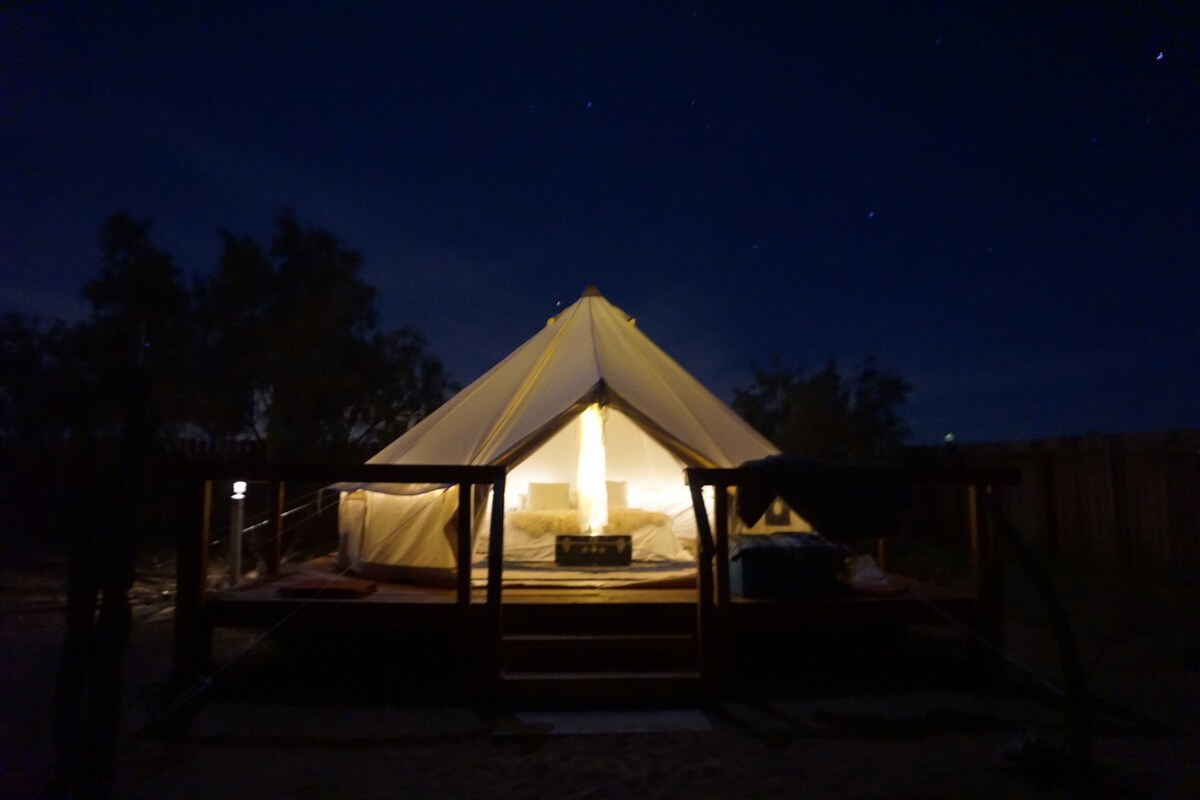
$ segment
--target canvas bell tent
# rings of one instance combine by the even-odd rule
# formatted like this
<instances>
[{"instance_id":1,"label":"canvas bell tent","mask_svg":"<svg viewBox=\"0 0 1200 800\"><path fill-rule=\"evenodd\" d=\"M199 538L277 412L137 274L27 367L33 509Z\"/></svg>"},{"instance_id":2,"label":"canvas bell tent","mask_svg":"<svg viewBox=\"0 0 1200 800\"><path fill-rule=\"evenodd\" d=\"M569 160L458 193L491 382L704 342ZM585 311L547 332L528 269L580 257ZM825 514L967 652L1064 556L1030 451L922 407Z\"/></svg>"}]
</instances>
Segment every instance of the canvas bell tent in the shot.
<instances>
[{"instance_id":1,"label":"canvas bell tent","mask_svg":"<svg viewBox=\"0 0 1200 800\"><path fill-rule=\"evenodd\" d=\"M531 561L552 560L556 533L630 533L636 560L681 560L691 558L678 537L695 537L695 521L684 473L685 466L732 467L779 452L636 328L635 321L590 286L578 301L553 318L536 335L367 462L401 464L503 465L509 468L506 493L505 559ZM457 487L386 485L341 486L339 522L341 566L365 573L448 578L456 566ZM473 551L486 552L488 496L475 497Z\"/></svg>"}]
</instances>

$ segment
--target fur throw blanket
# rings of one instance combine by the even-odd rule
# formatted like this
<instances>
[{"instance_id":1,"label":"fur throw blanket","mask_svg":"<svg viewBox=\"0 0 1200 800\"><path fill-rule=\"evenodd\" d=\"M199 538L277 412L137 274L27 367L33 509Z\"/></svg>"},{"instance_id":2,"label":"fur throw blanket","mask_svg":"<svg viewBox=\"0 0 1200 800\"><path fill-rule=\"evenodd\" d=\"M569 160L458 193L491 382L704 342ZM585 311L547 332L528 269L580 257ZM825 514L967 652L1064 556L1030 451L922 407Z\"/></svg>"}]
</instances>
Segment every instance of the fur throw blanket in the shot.
<instances>
[{"instance_id":1,"label":"fur throw blanket","mask_svg":"<svg viewBox=\"0 0 1200 800\"><path fill-rule=\"evenodd\" d=\"M553 534L581 534L577 509L554 509L533 511L511 511L506 514L509 524L535 537ZM670 526L670 516L662 513L637 509L609 509L609 520L604 532L608 534L629 534L645 526Z\"/></svg>"},{"instance_id":2,"label":"fur throw blanket","mask_svg":"<svg viewBox=\"0 0 1200 800\"><path fill-rule=\"evenodd\" d=\"M524 511L511 511L506 514L506 518L511 525L524 531L533 536L541 536L549 534L577 534L581 532L578 519L578 512L574 509L554 509L552 510Z\"/></svg>"},{"instance_id":3,"label":"fur throw blanket","mask_svg":"<svg viewBox=\"0 0 1200 800\"><path fill-rule=\"evenodd\" d=\"M670 526L671 521L669 516L663 513L637 509L610 509L608 523L605 529L605 533L612 534L630 534L638 529L648 525L657 526Z\"/></svg>"}]
</instances>

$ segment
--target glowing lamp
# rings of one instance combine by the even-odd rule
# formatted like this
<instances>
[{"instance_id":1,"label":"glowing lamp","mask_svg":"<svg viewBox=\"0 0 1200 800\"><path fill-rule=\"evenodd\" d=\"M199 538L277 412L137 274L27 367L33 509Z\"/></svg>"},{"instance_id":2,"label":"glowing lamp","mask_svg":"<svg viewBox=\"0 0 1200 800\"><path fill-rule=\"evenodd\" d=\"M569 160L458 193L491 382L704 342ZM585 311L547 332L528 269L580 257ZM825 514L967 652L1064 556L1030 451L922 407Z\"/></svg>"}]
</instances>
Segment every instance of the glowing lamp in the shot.
<instances>
[{"instance_id":1,"label":"glowing lamp","mask_svg":"<svg viewBox=\"0 0 1200 800\"><path fill-rule=\"evenodd\" d=\"M577 502L580 530L594 535L601 535L608 522L606 471L606 458L604 440L604 424L599 404L592 404L585 409L581 416L581 427L577 481Z\"/></svg>"},{"instance_id":2,"label":"glowing lamp","mask_svg":"<svg viewBox=\"0 0 1200 800\"><path fill-rule=\"evenodd\" d=\"M233 493L230 499L240 500L245 498L247 487L247 481L235 481L233 484Z\"/></svg>"}]
</instances>

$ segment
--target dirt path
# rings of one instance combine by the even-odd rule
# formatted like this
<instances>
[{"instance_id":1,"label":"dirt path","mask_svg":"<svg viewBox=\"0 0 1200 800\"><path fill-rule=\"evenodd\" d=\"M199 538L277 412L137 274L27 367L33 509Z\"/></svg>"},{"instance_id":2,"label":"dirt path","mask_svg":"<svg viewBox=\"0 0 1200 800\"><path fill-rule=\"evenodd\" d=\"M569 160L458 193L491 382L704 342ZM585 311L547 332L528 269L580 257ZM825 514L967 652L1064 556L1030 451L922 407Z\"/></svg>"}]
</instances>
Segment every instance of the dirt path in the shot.
<instances>
[{"instance_id":1,"label":"dirt path","mask_svg":"<svg viewBox=\"0 0 1200 800\"><path fill-rule=\"evenodd\" d=\"M170 742L137 737L159 712L170 647L170 610L153 599L157 587L144 584L134 637L126 656L125 722L115 796L139 798L288 797L300 798L491 797L604 798L752 797L877 798L1195 797L1200 795L1200 678L1197 674L1196 587L1125 590L1082 583L1068 588L1096 694L1120 709L1099 717L1095 775L1088 781L1047 786L1026 772L1003 767L997 755L1031 724L1053 736L1057 712L1025 699L972 692L919 690L874 696L846 693L725 707L689 716L682 730L669 716L655 732L557 735L560 728L587 729L587 721L532 724L517 719L483 720L466 708L350 705L333 702L284 705L255 702L245 695L219 696L195 718L190 735ZM48 723L61 628L58 580L54 575L4 574L0 600L1 797L39 797L52 764ZM1037 611L1014 585L1008 636L1016 659L1051 673L1055 662ZM218 656L228 659L242 651L250 639L229 634L218 642Z\"/></svg>"}]
</instances>

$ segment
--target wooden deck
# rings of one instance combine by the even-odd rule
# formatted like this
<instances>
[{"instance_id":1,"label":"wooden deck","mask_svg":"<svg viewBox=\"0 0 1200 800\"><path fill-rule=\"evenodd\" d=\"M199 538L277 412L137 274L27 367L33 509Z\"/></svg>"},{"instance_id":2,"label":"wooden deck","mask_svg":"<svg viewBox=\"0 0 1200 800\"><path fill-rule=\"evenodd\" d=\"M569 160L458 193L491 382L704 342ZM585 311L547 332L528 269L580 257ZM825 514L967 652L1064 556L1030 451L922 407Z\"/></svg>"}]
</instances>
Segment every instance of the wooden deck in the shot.
<instances>
[{"instance_id":1,"label":"wooden deck","mask_svg":"<svg viewBox=\"0 0 1200 800\"><path fill-rule=\"evenodd\" d=\"M750 477L740 470L688 469L688 478L697 515L699 550L694 585L683 588L532 588L505 584L503 558L505 468L430 465L285 466L201 465L181 476L204 480L198 501L199 533L180 536L174 671L176 687L189 686L210 665L212 627L251 627L276 630L326 629L365 632L430 633L455 641L464 692L486 706L504 703L606 701L700 702L716 700L726 689L733 648L755 634L864 626L880 628L953 622L1000 646L1003 579L1001 542L987 520L983 501L1005 475L955 473L931 477L967 488L973 586L963 593L913 581L902 593L885 596L852 593L754 601L731 594L729 570L729 503L731 491ZM457 529L458 558L453 587L442 588L378 581L377 591L356 599L282 596L277 590L304 575L280 570L279 558L268 562L273 578L216 593L207 590L207 555L213 479L234 477L271 482L272 525L277 556L282 536L283 480L458 484L460 501ZM490 485L493 496L486 569L475 575L470 560L471 486ZM710 519L700 492L706 486L714 486L714 510ZM309 565L307 576L337 577L328 565Z\"/></svg>"},{"instance_id":2,"label":"wooden deck","mask_svg":"<svg viewBox=\"0 0 1200 800\"><path fill-rule=\"evenodd\" d=\"M722 682L739 673L739 665L761 662L762 654L800 646L820 631L870 630L869 639L882 629L953 621L975 628L978 605L971 596L912 581L902 593L886 596L844 594L779 600L754 600L730 595L726 614L704 634L699 588L555 588L501 587L497 635L492 636L497 616L484 587L471 590L469 606L461 603L457 589L378 581L375 592L353 599L283 596L279 589L318 574L334 580L339 575L323 562L251 584L209 594L209 618L212 626L268 629L304 640L326 640L329 632L364 636L371 642L391 640L395 645L441 641L447 653L457 653L457 665L447 664L465 693L484 708L605 707L694 706L724 695Z\"/></svg>"},{"instance_id":3,"label":"wooden deck","mask_svg":"<svg viewBox=\"0 0 1200 800\"><path fill-rule=\"evenodd\" d=\"M394 630L437 630L453 624L459 612L457 589L376 580L377 591L360 598L284 597L279 590L303 578L338 577L327 558L292 567L281 575L210 593L211 624L220 627L269 627L289 618L309 624L379 626ZM901 593L885 596L850 593L766 600L730 596L730 622L740 628L801 629L820 626L934 624L955 620L974 625L977 602L970 593L910 580ZM501 596L506 618L526 616L535 606L540 614L550 613L545 606L616 606L608 613L624 611L635 628L639 615L654 614L653 606L676 606L695 616L699 595L698 588L648 588L504 587ZM488 602L485 587L471 590L471 613L481 612Z\"/></svg>"}]
</instances>

